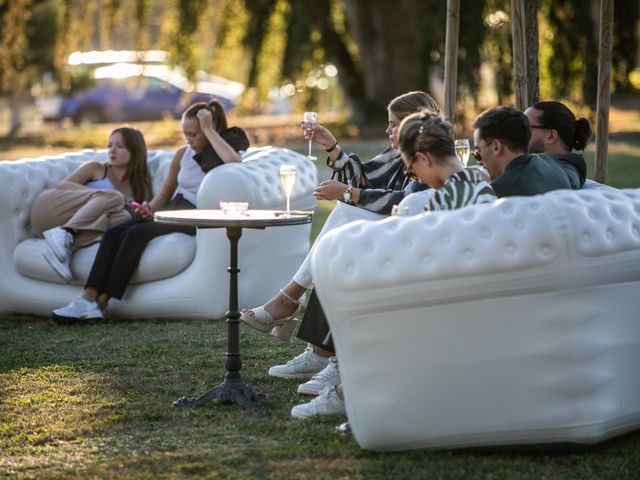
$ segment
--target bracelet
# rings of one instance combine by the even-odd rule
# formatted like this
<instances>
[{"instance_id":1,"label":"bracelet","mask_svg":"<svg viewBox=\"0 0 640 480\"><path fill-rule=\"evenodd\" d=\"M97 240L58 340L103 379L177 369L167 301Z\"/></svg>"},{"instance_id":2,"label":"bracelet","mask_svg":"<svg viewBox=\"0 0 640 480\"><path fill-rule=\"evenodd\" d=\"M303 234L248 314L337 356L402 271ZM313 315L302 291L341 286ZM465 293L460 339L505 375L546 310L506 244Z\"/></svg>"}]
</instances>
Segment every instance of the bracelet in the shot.
<instances>
[{"instance_id":1,"label":"bracelet","mask_svg":"<svg viewBox=\"0 0 640 480\"><path fill-rule=\"evenodd\" d=\"M330 153L336 149L339 145L339 144L336 140L336 143L331 147L324 150L328 153Z\"/></svg>"}]
</instances>

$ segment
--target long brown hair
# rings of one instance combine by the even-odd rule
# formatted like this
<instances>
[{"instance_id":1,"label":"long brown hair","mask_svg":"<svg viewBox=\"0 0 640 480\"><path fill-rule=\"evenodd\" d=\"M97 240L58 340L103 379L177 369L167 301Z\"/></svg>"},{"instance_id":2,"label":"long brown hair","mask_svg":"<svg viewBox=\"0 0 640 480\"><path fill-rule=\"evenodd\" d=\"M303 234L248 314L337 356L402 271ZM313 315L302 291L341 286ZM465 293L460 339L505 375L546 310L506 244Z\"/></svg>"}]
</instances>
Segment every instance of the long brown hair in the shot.
<instances>
[{"instance_id":1,"label":"long brown hair","mask_svg":"<svg viewBox=\"0 0 640 480\"><path fill-rule=\"evenodd\" d=\"M116 133L121 133L124 144L131 157L124 178L128 180L131 186L134 199L139 202L142 202L149 199L151 195L151 184L147 161L147 147L142 133L138 130L128 127L120 127L111 132L110 137Z\"/></svg>"}]
</instances>

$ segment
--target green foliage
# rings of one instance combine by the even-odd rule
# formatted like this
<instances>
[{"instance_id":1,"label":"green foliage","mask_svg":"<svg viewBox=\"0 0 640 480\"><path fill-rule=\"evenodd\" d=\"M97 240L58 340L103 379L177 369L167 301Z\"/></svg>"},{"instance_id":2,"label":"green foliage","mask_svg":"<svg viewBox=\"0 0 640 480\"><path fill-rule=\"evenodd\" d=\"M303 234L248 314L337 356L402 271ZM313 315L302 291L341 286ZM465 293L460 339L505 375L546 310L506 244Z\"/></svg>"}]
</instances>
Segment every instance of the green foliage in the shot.
<instances>
[{"instance_id":1,"label":"green foliage","mask_svg":"<svg viewBox=\"0 0 640 480\"><path fill-rule=\"evenodd\" d=\"M164 42L164 47L171 55L172 61L184 69L186 76L191 79L195 79L195 73L197 69L197 64L195 54L196 46L198 42L197 34L200 20L207 4L207 0L175 0L174 10L171 13L173 20L169 24L169 33Z\"/></svg>"},{"instance_id":2,"label":"green foliage","mask_svg":"<svg viewBox=\"0 0 640 480\"><path fill-rule=\"evenodd\" d=\"M255 85L258 74L258 66L257 59L265 38L268 32L268 29L272 16L277 4L277 0L245 0L245 7L249 13L249 17L244 38L244 44L247 49L250 56L253 60L250 69L248 80L249 85Z\"/></svg>"},{"instance_id":3,"label":"green foliage","mask_svg":"<svg viewBox=\"0 0 640 480\"><path fill-rule=\"evenodd\" d=\"M30 9L32 0L0 0L0 17L2 32L0 39L0 90L8 91L19 90L25 87L25 77L21 74L28 66L26 61L25 54L28 50L28 39L26 26L31 16Z\"/></svg>"},{"instance_id":4,"label":"green foliage","mask_svg":"<svg viewBox=\"0 0 640 480\"><path fill-rule=\"evenodd\" d=\"M612 81L614 90L619 91L631 91L633 88L630 82L630 73L637 67L637 61L638 39L637 34L638 20L640 17L640 3L634 0L617 0L614 5L614 24L612 54Z\"/></svg>"},{"instance_id":5,"label":"green foliage","mask_svg":"<svg viewBox=\"0 0 640 480\"><path fill-rule=\"evenodd\" d=\"M546 27L540 29L543 48L540 55L542 96L550 98L565 97L577 102L583 102L592 107L596 106L599 19L593 15L599 13L597 8L585 8L584 2L577 0L542 0L540 12L541 25ZM632 88L629 75L635 67L638 45L636 33L640 9L638 2L630 0L619 0L615 2L612 53L612 90L628 91Z\"/></svg>"}]
</instances>

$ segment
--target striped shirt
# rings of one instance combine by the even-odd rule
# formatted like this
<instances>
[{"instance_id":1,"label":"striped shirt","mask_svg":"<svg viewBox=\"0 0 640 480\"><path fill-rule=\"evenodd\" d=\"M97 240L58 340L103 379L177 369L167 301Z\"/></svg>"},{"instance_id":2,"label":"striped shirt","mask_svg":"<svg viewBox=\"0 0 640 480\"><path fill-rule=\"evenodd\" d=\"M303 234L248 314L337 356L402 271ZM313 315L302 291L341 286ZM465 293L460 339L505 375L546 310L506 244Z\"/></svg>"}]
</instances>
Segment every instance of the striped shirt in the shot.
<instances>
[{"instance_id":1,"label":"striped shirt","mask_svg":"<svg viewBox=\"0 0 640 480\"><path fill-rule=\"evenodd\" d=\"M481 173L476 170L461 170L450 177L441 188L435 191L433 195L424 207L426 211L447 210L452 210L462 208L474 204L493 202L497 197L489 182L483 179Z\"/></svg>"},{"instance_id":2,"label":"striped shirt","mask_svg":"<svg viewBox=\"0 0 640 480\"><path fill-rule=\"evenodd\" d=\"M347 155L343 150L333 164L328 158L327 165L334 170L331 178L347 185L350 180L353 187L362 189L357 206L375 213L389 215L393 205L397 205L406 195L429 188L415 180L409 180L404 173L404 165L400 152L391 146L367 162L362 162L356 154Z\"/></svg>"}]
</instances>

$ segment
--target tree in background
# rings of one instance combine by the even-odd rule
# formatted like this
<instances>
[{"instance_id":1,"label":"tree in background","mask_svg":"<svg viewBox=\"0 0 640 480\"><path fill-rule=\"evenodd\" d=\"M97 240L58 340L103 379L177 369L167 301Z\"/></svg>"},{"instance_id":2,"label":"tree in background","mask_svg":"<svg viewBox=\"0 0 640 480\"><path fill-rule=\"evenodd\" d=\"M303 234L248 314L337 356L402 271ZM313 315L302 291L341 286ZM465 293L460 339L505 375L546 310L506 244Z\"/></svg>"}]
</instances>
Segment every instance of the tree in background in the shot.
<instances>
[{"instance_id":1,"label":"tree in background","mask_svg":"<svg viewBox=\"0 0 640 480\"><path fill-rule=\"evenodd\" d=\"M16 98L38 80L46 70L55 73L67 88L73 80L63 68L69 52L99 48L128 49L162 48L172 52L172 61L183 68L192 79L199 67L249 85L246 101L248 111L259 111L266 103L270 89L287 85L295 94L300 108L316 108L320 94L313 80L328 65L335 65L342 93L357 122L378 117L389 99L410 89L430 89L441 77L444 54L446 2L442 0L381 0L374 2L351 0L104 0L99 4L93 0L0 0L0 92ZM593 105L596 91L597 32L599 0L539 0L541 95L546 98L562 97ZM477 106L483 88L481 71L491 71L498 103L509 102L512 92L512 71L510 3L499 0L461 0L458 85L460 102ZM617 0L615 11L613 57L613 86L616 91L631 90L630 74L635 68L638 48L636 28L640 14L638 0Z\"/></svg>"},{"instance_id":2,"label":"tree in background","mask_svg":"<svg viewBox=\"0 0 640 480\"><path fill-rule=\"evenodd\" d=\"M541 0L540 19L545 28L540 29L544 47L541 53L541 86L542 94L548 97L563 97L595 108L597 92L598 33L600 0L580 1L576 0ZM639 5L636 0L616 0L614 11L612 82L612 91L629 91L632 87L630 81L630 73L636 66L636 58L638 51L637 30L638 20L640 16Z\"/></svg>"},{"instance_id":3,"label":"tree in background","mask_svg":"<svg viewBox=\"0 0 640 480\"><path fill-rule=\"evenodd\" d=\"M11 113L11 124L8 136L14 136L18 131L21 125L20 110L21 99L28 93L31 86L38 81L44 72L54 69L52 44L55 45L56 23L49 20L55 17L55 0L0 0L0 24L2 28L0 39L0 94L8 96Z\"/></svg>"}]
</instances>

